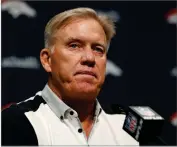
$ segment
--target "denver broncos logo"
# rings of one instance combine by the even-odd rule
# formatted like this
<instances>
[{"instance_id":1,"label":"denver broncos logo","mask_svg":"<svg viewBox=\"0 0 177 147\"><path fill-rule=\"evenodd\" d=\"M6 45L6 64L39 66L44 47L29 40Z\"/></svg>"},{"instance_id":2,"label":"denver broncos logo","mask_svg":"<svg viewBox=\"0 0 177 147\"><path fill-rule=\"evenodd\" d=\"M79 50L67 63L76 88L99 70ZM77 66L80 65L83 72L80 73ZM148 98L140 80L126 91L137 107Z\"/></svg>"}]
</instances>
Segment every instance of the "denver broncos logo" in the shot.
<instances>
[{"instance_id":1,"label":"denver broncos logo","mask_svg":"<svg viewBox=\"0 0 177 147\"><path fill-rule=\"evenodd\" d=\"M36 10L29 6L26 2L18 0L3 0L1 1L2 3L1 7L2 11L6 11L10 14L11 14L13 18L17 18L21 15L24 15L28 17L35 17L37 14Z\"/></svg>"}]
</instances>

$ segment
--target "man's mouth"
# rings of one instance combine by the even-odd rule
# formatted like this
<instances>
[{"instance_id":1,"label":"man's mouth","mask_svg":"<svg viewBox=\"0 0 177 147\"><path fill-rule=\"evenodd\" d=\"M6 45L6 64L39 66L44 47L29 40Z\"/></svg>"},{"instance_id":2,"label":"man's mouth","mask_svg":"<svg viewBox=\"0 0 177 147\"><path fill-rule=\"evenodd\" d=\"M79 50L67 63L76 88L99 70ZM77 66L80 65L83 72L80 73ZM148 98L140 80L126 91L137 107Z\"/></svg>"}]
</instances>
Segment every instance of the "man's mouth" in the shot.
<instances>
[{"instance_id":1,"label":"man's mouth","mask_svg":"<svg viewBox=\"0 0 177 147\"><path fill-rule=\"evenodd\" d=\"M78 71L78 73L77 71L75 75L88 75L92 76L96 78L97 77L95 73L91 71Z\"/></svg>"}]
</instances>

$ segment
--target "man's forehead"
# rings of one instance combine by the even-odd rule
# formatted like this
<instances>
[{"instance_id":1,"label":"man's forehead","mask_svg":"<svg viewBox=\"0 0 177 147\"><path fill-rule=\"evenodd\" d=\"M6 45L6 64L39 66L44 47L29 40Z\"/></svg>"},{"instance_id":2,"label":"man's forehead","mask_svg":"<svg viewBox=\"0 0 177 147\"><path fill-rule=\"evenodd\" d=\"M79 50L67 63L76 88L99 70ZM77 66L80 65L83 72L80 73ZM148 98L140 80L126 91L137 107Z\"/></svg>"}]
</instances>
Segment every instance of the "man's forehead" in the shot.
<instances>
[{"instance_id":1,"label":"man's forehead","mask_svg":"<svg viewBox=\"0 0 177 147\"><path fill-rule=\"evenodd\" d=\"M68 22L67 25L65 24L57 30L55 38L56 37L58 39L65 41L65 42L74 41L90 42L99 43L105 46L106 49L107 44L106 35L103 28L102 27L99 23L94 26L91 26L92 22L92 20L97 22L96 20L92 19L83 20L82 18L80 19L78 19ZM82 24L86 24L85 26L82 26ZM87 25L88 22L89 25Z\"/></svg>"},{"instance_id":2,"label":"man's forehead","mask_svg":"<svg viewBox=\"0 0 177 147\"><path fill-rule=\"evenodd\" d=\"M67 31L69 32L64 32L64 34L61 34L60 37L64 39L62 40L69 41L78 41L76 40L80 41L79 40L83 41L96 42L100 42L104 44L107 44L106 37L104 34L95 33L87 32L89 33L83 32L77 32L77 30L75 34L75 32Z\"/></svg>"},{"instance_id":3,"label":"man's forehead","mask_svg":"<svg viewBox=\"0 0 177 147\"><path fill-rule=\"evenodd\" d=\"M59 32L63 32L68 34L77 33L76 35L79 34L87 35L88 34L83 34L86 32L90 34L90 33L94 35L94 34L103 35L105 38L106 36L105 32L102 26L97 20L90 18L86 19L80 18L81 19L71 20L69 21L64 23L58 30Z\"/></svg>"}]
</instances>

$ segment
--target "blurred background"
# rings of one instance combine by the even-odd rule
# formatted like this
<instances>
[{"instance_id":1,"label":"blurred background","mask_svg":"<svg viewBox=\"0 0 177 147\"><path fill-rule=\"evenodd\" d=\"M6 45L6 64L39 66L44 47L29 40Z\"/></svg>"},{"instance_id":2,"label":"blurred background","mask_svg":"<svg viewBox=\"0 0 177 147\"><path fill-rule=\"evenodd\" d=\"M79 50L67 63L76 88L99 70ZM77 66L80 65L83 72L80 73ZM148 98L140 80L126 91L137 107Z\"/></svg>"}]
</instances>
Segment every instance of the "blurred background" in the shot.
<instances>
[{"instance_id":1,"label":"blurred background","mask_svg":"<svg viewBox=\"0 0 177 147\"><path fill-rule=\"evenodd\" d=\"M166 119L162 133L162 138L170 145L176 145L176 128L177 124L176 103L176 78L177 74L176 59L176 39L177 17L176 1L149 1L145 2L138 1L134 2L130 1L96 1L98 2L91 1L87 2L77 1L39 1L1 0L2 22L2 57L1 61L2 71L2 97L1 102L3 106L13 102L18 102L33 96L38 91L42 90L47 81L47 75L40 64L39 57L40 50L44 47L44 29L46 24L51 17L67 9L79 7L91 7L98 11L107 13L116 19L117 33L112 42L108 52L107 71L106 80L102 90L98 98L101 103L112 104L118 104L126 106L133 105L149 106Z\"/></svg>"}]
</instances>

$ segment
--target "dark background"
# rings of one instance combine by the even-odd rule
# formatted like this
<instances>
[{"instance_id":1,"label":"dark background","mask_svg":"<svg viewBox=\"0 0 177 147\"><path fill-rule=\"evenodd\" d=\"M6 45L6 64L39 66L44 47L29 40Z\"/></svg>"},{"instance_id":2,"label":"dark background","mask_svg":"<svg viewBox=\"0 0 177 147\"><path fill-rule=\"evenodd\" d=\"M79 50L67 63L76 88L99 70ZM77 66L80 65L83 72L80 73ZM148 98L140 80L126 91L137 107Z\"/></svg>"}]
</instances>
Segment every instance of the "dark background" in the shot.
<instances>
[{"instance_id":1,"label":"dark background","mask_svg":"<svg viewBox=\"0 0 177 147\"><path fill-rule=\"evenodd\" d=\"M113 10L119 14L120 18L117 24L117 33L111 44L108 54L108 59L115 63L124 72L119 76L107 75L105 83L101 92L98 98L101 103L115 104L119 104L127 106L132 105L136 105L149 106L166 119L166 121L162 133L162 138L170 145L176 145L176 128L170 124L170 117L176 110L176 77L171 75L171 71L176 65L176 24L169 24L165 16L170 10L176 7L176 1L167 1L129 2L113 1L83 2L79 1L65 2L60 1L56 2L28 1L27 5L36 11L36 17L28 17L27 15L23 14L15 18L7 11L2 10L2 106L11 102L19 102L32 96L38 91L43 89L47 81L47 75L44 71L41 65L37 68L20 67L15 64L16 60L11 60L11 66L4 63L11 56L18 58L20 62L24 62L27 57L35 57L40 65L39 56L40 51L44 46L44 28L49 19L56 14L62 11L80 6L89 7L106 12ZM9 2L6 0L2 4L2 6Z\"/></svg>"}]
</instances>

